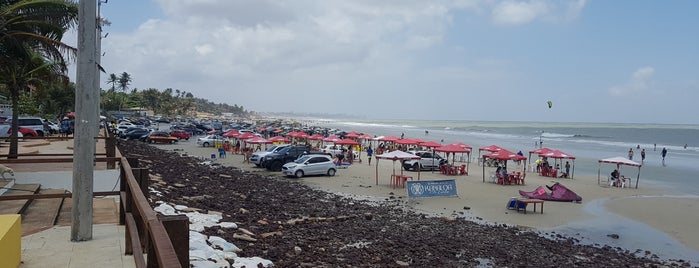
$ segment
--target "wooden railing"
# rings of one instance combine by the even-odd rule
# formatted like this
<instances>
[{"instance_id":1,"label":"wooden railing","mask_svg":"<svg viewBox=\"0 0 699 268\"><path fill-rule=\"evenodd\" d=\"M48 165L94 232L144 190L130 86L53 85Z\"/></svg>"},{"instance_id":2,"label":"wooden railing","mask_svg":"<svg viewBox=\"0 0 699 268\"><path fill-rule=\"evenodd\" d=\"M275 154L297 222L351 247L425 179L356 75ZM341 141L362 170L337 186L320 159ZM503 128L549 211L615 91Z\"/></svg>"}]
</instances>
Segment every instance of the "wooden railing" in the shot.
<instances>
[{"instance_id":1,"label":"wooden railing","mask_svg":"<svg viewBox=\"0 0 699 268\"><path fill-rule=\"evenodd\" d=\"M96 162L119 163L120 173L120 190L109 192L93 192L93 196L118 195L120 199L119 212L119 225L125 225L125 255L133 255L136 267L189 267L189 221L185 215L165 216L157 214L151 207L147 199L149 182L148 170L139 168L137 158L129 159L122 157L95 157ZM29 154L21 156L17 159L0 159L0 163L7 164L53 163L73 163L72 154ZM44 194L0 196L0 201L24 199L28 200L50 198L72 197L72 193L62 194ZM107 145L115 146L114 136L110 134L106 134ZM108 148L106 155L111 155ZM111 151L116 153L116 147Z\"/></svg>"}]
</instances>

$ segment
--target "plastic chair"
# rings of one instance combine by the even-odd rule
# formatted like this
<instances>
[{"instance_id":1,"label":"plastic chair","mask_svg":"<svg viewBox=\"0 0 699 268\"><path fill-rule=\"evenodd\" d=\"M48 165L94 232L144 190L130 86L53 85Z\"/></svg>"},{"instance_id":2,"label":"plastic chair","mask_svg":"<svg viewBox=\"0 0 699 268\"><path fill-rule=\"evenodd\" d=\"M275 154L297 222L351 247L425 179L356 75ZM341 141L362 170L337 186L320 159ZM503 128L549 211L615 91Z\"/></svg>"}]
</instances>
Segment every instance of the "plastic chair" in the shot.
<instances>
[{"instance_id":1,"label":"plastic chair","mask_svg":"<svg viewBox=\"0 0 699 268\"><path fill-rule=\"evenodd\" d=\"M462 175L467 175L466 169L466 165L464 164L462 164L461 167L459 174Z\"/></svg>"}]
</instances>

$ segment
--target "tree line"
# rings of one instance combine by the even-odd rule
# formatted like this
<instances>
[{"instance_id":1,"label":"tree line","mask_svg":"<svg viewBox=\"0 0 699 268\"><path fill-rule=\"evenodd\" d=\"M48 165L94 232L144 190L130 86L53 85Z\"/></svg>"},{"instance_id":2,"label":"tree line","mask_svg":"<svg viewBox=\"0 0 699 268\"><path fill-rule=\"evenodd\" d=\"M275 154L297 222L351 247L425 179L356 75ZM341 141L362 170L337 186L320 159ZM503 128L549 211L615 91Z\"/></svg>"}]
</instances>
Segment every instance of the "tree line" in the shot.
<instances>
[{"instance_id":1,"label":"tree line","mask_svg":"<svg viewBox=\"0 0 699 268\"><path fill-rule=\"evenodd\" d=\"M74 110L75 102L75 85L68 77L68 64L77 57L77 49L62 42L62 38L67 31L78 24L78 3L68 0L0 0L0 94L8 97L13 110L9 152L10 158L16 158L18 150L17 139L18 127L17 123L19 114L39 115L45 118L53 118ZM230 112L243 115L248 113L241 107L216 104L194 97L191 93L177 90L167 89L161 91L154 89L139 91L135 89L127 93L131 80L130 75L122 72L122 76L110 75L108 81L112 82L112 88L101 92L103 109L134 107L143 107L167 115L185 113L194 108L200 111L216 113L221 112Z\"/></svg>"}]
</instances>

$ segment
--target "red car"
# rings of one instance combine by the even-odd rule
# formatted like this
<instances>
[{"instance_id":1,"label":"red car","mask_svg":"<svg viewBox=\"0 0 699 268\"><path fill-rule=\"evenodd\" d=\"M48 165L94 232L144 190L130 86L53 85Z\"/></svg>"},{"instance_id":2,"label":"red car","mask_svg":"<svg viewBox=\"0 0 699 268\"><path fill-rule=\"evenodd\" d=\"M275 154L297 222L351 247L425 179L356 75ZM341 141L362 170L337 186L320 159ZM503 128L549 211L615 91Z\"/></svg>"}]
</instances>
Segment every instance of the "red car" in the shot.
<instances>
[{"instance_id":1,"label":"red car","mask_svg":"<svg viewBox=\"0 0 699 268\"><path fill-rule=\"evenodd\" d=\"M19 131L22 135L24 137L38 137L38 135L36 131L32 129L29 128L19 127ZM10 135L11 133L11 129L12 128L8 129L7 134Z\"/></svg>"},{"instance_id":2,"label":"red car","mask_svg":"<svg viewBox=\"0 0 699 268\"><path fill-rule=\"evenodd\" d=\"M177 137L178 139L182 139L189 140L189 139L191 136L192 135L188 132L181 130L174 130L170 132L170 136Z\"/></svg>"}]
</instances>

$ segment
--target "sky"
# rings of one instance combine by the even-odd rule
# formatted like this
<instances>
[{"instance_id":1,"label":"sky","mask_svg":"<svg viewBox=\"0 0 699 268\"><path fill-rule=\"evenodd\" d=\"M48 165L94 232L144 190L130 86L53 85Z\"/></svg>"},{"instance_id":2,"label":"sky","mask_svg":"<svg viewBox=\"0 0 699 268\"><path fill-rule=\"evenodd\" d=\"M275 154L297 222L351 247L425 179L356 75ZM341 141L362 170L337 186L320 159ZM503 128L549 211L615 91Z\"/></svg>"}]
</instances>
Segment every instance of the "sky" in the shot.
<instances>
[{"instance_id":1,"label":"sky","mask_svg":"<svg viewBox=\"0 0 699 268\"><path fill-rule=\"evenodd\" d=\"M682 124L699 124L699 15L699 1L621 0L617 1L569 0L530 0L526 1L472 0L431 1L413 0L298 0L294 1L250 0L110 0L101 5L101 15L112 23L103 30L109 35L102 40L104 82L110 73L128 72L133 79L131 88L179 89L217 103L238 104L251 111L344 114L374 119L599 122ZM111 87L103 82L103 89Z\"/></svg>"}]
</instances>

